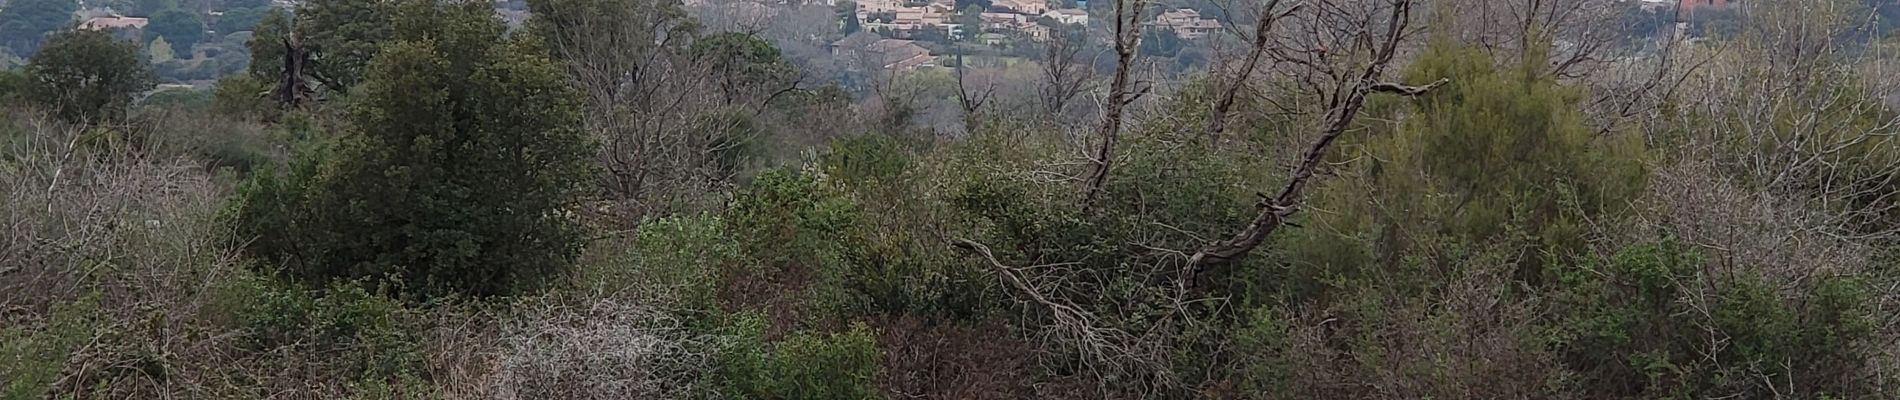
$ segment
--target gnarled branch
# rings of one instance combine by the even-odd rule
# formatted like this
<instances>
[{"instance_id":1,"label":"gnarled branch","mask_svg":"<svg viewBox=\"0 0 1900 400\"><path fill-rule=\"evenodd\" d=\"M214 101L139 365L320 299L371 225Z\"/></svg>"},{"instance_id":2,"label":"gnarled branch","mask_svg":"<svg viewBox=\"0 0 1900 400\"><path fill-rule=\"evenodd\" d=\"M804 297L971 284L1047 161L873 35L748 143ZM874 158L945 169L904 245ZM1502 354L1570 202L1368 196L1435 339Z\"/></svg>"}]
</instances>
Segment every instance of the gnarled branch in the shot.
<instances>
[{"instance_id":1,"label":"gnarled branch","mask_svg":"<svg viewBox=\"0 0 1900 400\"><path fill-rule=\"evenodd\" d=\"M1448 79L1417 87L1376 81L1391 62L1408 25L1413 0L1395 0L1380 47L1373 49L1373 59L1360 72L1356 82L1342 101L1328 112L1325 124L1319 137L1310 144L1279 193L1271 197L1263 197L1259 204L1260 213L1239 232L1230 238L1204 247L1189 258L1180 279L1186 284L1193 284L1195 276L1202 274L1211 266L1235 260L1249 253L1281 226L1286 218L1296 212L1308 182L1317 171L1329 148L1350 126L1363 106L1367 95L1374 93L1396 93L1415 96L1449 83Z\"/></svg>"}]
</instances>

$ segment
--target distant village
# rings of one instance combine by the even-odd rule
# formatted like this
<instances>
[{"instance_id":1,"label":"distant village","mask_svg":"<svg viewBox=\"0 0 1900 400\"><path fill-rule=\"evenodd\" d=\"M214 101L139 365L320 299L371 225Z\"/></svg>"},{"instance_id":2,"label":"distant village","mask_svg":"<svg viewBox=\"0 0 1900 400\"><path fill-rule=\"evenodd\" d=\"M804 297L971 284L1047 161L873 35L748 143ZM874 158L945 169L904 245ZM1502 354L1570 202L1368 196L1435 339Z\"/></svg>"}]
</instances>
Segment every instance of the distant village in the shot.
<instances>
[{"instance_id":1,"label":"distant village","mask_svg":"<svg viewBox=\"0 0 1900 400\"><path fill-rule=\"evenodd\" d=\"M999 47L1030 45L1049 40L1067 30L1086 30L1091 21L1086 0L1078 0L1073 8L1055 7L1043 0L994 0L987 8L958 10L954 0L862 0L856 4L855 18L860 30L831 45L834 52L858 52L873 54L868 63L877 68L902 71L938 65L939 57L917 43L919 38L932 36ZM1222 23L1215 19L1202 17L1196 10L1183 8L1164 10L1145 23L1149 28L1171 31L1180 39L1191 40L1209 36L1222 29Z\"/></svg>"}]
</instances>

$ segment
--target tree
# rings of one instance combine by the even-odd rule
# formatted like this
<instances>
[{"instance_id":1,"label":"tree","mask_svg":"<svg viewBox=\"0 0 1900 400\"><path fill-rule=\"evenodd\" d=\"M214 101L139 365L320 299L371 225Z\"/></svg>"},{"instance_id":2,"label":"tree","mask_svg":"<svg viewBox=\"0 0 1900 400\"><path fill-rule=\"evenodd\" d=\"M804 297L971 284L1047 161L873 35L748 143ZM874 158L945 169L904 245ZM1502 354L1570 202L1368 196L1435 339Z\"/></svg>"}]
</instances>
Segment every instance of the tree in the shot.
<instances>
[{"instance_id":1,"label":"tree","mask_svg":"<svg viewBox=\"0 0 1900 400\"><path fill-rule=\"evenodd\" d=\"M856 15L857 4L854 1L846 0L838 2L835 6L835 10L838 17L842 22L842 34L849 35L855 33L861 30L861 24Z\"/></svg>"},{"instance_id":2,"label":"tree","mask_svg":"<svg viewBox=\"0 0 1900 400\"><path fill-rule=\"evenodd\" d=\"M1086 47L1087 33L1085 29L1064 24L1057 28L1049 39L1042 42L1042 59L1039 65L1042 79L1038 94L1045 111L1053 120L1060 121L1071 100L1086 90L1087 84L1092 80L1093 70L1083 63L1083 51Z\"/></svg>"},{"instance_id":3,"label":"tree","mask_svg":"<svg viewBox=\"0 0 1900 400\"><path fill-rule=\"evenodd\" d=\"M340 92L347 91L362 79L365 67L381 48L381 44L392 39L391 3L373 0L314 0L305 3L296 14L293 32L324 61L314 65L315 73L329 90Z\"/></svg>"},{"instance_id":4,"label":"tree","mask_svg":"<svg viewBox=\"0 0 1900 400\"><path fill-rule=\"evenodd\" d=\"M778 49L769 43L750 34L730 32L710 36L695 42L688 53L709 66L715 76L725 104L730 105L742 100L758 99L762 102L768 101L777 94L795 87L798 82L797 74L791 65L783 60Z\"/></svg>"},{"instance_id":5,"label":"tree","mask_svg":"<svg viewBox=\"0 0 1900 400\"><path fill-rule=\"evenodd\" d=\"M6 3L5 7L0 9L0 42L20 55L31 55L47 34L58 30L70 24L74 14L78 9L78 4L70 0L14 0Z\"/></svg>"},{"instance_id":6,"label":"tree","mask_svg":"<svg viewBox=\"0 0 1900 400\"><path fill-rule=\"evenodd\" d=\"M176 0L133 0L133 3L128 11L136 15L153 16L164 11L176 8L180 6Z\"/></svg>"},{"instance_id":7,"label":"tree","mask_svg":"<svg viewBox=\"0 0 1900 400\"><path fill-rule=\"evenodd\" d=\"M1113 33L1113 48L1116 54L1116 68L1109 87L1109 92L1104 107L1103 122L1100 131L1099 147L1091 159L1094 169L1086 183L1083 209L1091 208L1106 186L1113 163L1115 144L1120 135L1123 123L1123 109L1142 93L1134 91L1135 82L1131 80L1130 72L1134 67L1135 56L1142 45L1142 13L1147 6L1149 0L1116 0Z\"/></svg>"},{"instance_id":8,"label":"tree","mask_svg":"<svg viewBox=\"0 0 1900 400\"><path fill-rule=\"evenodd\" d=\"M962 9L955 18L956 22L962 26L963 35L961 39L972 42L977 42L979 37L983 32L981 15L985 9L974 4Z\"/></svg>"},{"instance_id":9,"label":"tree","mask_svg":"<svg viewBox=\"0 0 1900 400\"><path fill-rule=\"evenodd\" d=\"M251 8L236 8L228 10L216 18L212 25L212 29L222 34L251 30L255 26L270 13L276 10L272 7L267 6Z\"/></svg>"},{"instance_id":10,"label":"tree","mask_svg":"<svg viewBox=\"0 0 1900 400\"><path fill-rule=\"evenodd\" d=\"M163 63L172 60L176 58L175 50L165 38L161 36L153 40L147 47L150 62L155 63Z\"/></svg>"},{"instance_id":11,"label":"tree","mask_svg":"<svg viewBox=\"0 0 1900 400\"><path fill-rule=\"evenodd\" d=\"M252 56L248 69L249 75L260 82L273 83L278 82L283 68L284 42L291 30L289 18L281 10L271 9L251 28L252 36L245 44Z\"/></svg>"},{"instance_id":12,"label":"tree","mask_svg":"<svg viewBox=\"0 0 1900 400\"><path fill-rule=\"evenodd\" d=\"M197 13L174 8L162 11L152 15L147 29L150 33L165 38L177 49L188 55L192 54L193 46L205 37L205 26L202 19Z\"/></svg>"},{"instance_id":13,"label":"tree","mask_svg":"<svg viewBox=\"0 0 1900 400\"><path fill-rule=\"evenodd\" d=\"M396 5L393 32L402 32L366 65L366 74L348 114L351 128L325 155L303 161L285 178L263 176L247 185L234 215L252 253L280 264L285 275L310 283L341 279L370 279L393 283L406 294L425 296L446 294L503 295L559 275L580 249L582 230L565 210L590 178L589 158L594 150L581 128L576 99L561 71L529 34L508 38L486 2L437 3L433 0L410 0Z\"/></svg>"},{"instance_id":14,"label":"tree","mask_svg":"<svg viewBox=\"0 0 1900 400\"><path fill-rule=\"evenodd\" d=\"M154 86L151 70L134 43L117 40L108 32L87 30L69 30L50 37L40 52L30 59L26 68L27 84L27 98L53 112L62 119L72 122L99 122L121 118L136 95Z\"/></svg>"},{"instance_id":15,"label":"tree","mask_svg":"<svg viewBox=\"0 0 1900 400\"><path fill-rule=\"evenodd\" d=\"M1353 34L1333 38L1343 43L1334 43L1329 48L1340 49L1351 48L1344 43L1355 43L1365 61L1344 58L1345 62L1361 64L1345 69L1325 67L1341 61L1342 51L1325 51L1327 44L1318 42L1294 45L1285 61L1314 68L1306 73L1328 75L1331 82L1351 82L1343 85L1315 86L1314 91L1323 95L1332 106L1327 108L1317 137L1307 146L1278 192L1270 197L1262 196L1257 206L1259 213L1238 232L1227 239L1203 247L1187 259L1189 270L1180 280L1192 284L1196 276L1217 265L1229 263L1251 252L1282 226L1286 218L1295 213L1302 202L1310 180L1316 175L1331 146L1352 127L1370 95L1378 93L1392 93L1415 96L1445 83L1442 79L1426 86L1417 87L1379 82L1396 55L1410 25L1415 0L1390 0L1374 4L1366 13L1387 12L1382 28L1375 19L1323 11L1312 11L1299 22L1312 26L1349 26L1359 20Z\"/></svg>"}]
</instances>

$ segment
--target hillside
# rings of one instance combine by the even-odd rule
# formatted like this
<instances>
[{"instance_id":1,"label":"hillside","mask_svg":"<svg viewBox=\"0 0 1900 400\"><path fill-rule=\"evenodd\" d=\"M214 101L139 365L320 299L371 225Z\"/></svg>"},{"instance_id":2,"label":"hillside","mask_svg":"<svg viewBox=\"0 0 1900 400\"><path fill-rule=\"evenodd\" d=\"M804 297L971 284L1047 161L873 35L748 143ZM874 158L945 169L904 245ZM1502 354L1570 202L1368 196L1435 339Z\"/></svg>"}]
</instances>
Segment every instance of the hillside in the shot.
<instances>
[{"instance_id":1,"label":"hillside","mask_svg":"<svg viewBox=\"0 0 1900 400\"><path fill-rule=\"evenodd\" d=\"M1780 399L1900 399L1900 113L1888 3L1859 1L1728 2L1678 31L1660 8L1623 0L1504 2L1487 0L995 1L306 0L301 2L9 0L0 5L0 47L16 58L0 75L0 399L542 399Z\"/></svg>"}]
</instances>

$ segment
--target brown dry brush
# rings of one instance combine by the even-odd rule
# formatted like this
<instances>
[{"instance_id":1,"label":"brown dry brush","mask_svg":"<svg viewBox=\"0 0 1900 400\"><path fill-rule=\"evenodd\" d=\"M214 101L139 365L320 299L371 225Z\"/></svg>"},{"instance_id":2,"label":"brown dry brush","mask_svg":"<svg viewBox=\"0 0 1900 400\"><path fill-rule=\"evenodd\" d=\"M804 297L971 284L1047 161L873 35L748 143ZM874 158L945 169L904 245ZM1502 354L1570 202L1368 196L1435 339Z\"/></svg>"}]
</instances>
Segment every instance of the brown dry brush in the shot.
<instances>
[{"instance_id":1,"label":"brown dry brush","mask_svg":"<svg viewBox=\"0 0 1900 400\"><path fill-rule=\"evenodd\" d=\"M12 364L10 374L51 378L21 385L42 390L39 394L90 397L213 397L239 391L233 383L246 373L231 367L233 334L212 324L222 312L221 284L250 276L226 242L224 229L215 221L225 190L193 160L166 153L167 149L130 147L125 139L140 132L122 127L85 127L64 125L31 113L8 111L6 148L0 148L0 219L6 239L0 243L0 319L10 332L5 339L19 346L49 345L29 363ZM73 330L43 331L51 325L79 321ZM58 339L47 335L69 335L72 346L57 346Z\"/></svg>"},{"instance_id":2,"label":"brown dry brush","mask_svg":"<svg viewBox=\"0 0 1900 400\"><path fill-rule=\"evenodd\" d=\"M705 195L731 186L735 171L722 157L743 150L760 137L751 119L764 111L770 103L800 88L801 76L780 77L777 81L735 86L731 80L735 75L719 69L718 59L689 50L703 35L695 21L676 6L650 1L539 1L533 6L555 57L566 65L572 84L582 95L585 128L596 135L601 147L602 187L626 209L614 213L630 216L674 208L677 203L702 203Z\"/></svg>"}]
</instances>

